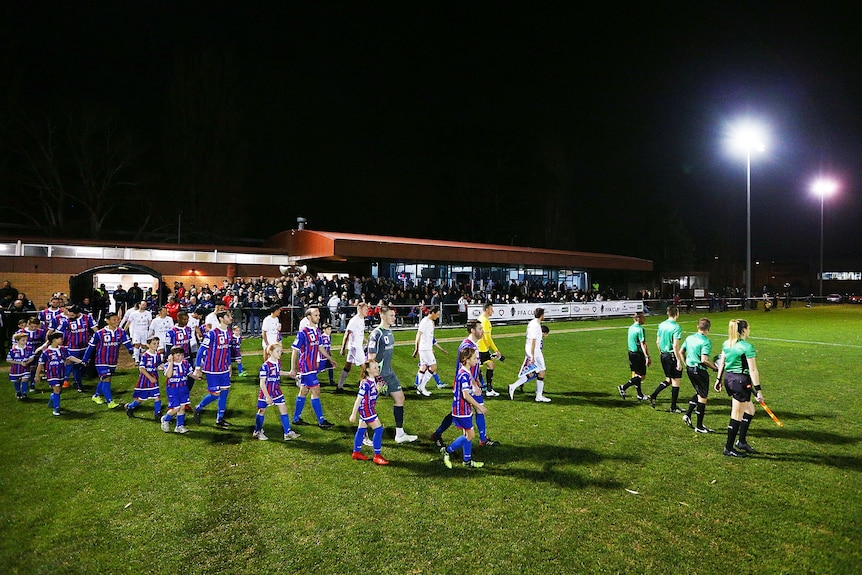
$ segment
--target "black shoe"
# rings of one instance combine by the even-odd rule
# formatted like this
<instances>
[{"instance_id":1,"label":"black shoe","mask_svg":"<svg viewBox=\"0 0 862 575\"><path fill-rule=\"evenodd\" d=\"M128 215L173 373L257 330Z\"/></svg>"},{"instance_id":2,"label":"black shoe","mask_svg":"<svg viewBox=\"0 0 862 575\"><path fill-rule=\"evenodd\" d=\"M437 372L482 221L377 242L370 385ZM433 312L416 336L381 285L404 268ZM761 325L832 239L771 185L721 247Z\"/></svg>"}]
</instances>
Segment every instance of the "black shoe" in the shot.
<instances>
[{"instance_id":1,"label":"black shoe","mask_svg":"<svg viewBox=\"0 0 862 575\"><path fill-rule=\"evenodd\" d=\"M714 433L714 430L706 427L696 427L695 430L697 433L701 433L705 434Z\"/></svg>"},{"instance_id":2,"label":"black shoe","mask_svg":"<svg viewBox=\"0 0 862 575\"><path fill-rule=\"evenodd\" d=\"M347 393L347 390L342 387L336 387L333 391L333 393L338 394Z\"/></svg>"},{"instance_id":3,"label":"black shoe","mask_svg":"<svg viewBox=\"0 0 862 575\"><path fill-rule=\"evenodd\" d=\"M322 422L319 422L318 427L322 429L330 429L335 426L334 425L334 424L324 419Z\"/></svg>"},{"instance_id":4,"label":"black shoe","mask_svg":"<svg viewBox=\"0 0 862 575\"><path fill-rule=\"evenodd\" d=\"M690 427L694 427L693 426L690 415L686 414L684 415L683 415L682 419L685 424Z\"/></svg>"},{"instance_id":5,"label":"black shoe","mask_svg":"<svg viewBox=\"0 0 862 575\"><path fill-rule=\"evenodd\" d=\"M216 421L215 426L221 428L226 429L228 428L233 424L223 419L222 420Z\"/></svg>"},{"instance_id":6,"label":"black shoe","mask_svg":"<svg viewBox=\"0 0 862 575\"><path fill-rule=\"evenodd\" d=\"M655 401L655 399L651 396L647 396L647 398L646 398L649 403L650 407L654 409L656 408Z\"/></svg>"},{"instance_id":7,"label":"black shoe","mask_svg":"<svg viewBox=\"0 0 862 575\"><path fill-rule=\"evenodd\" d=\"M155 413L154 411L154 417L155 421L161 421L161 413Z\"/></svg>"},{"instance_id":8,"label":"black shoe","mask_svg":"<svg viewBox=\"0 0 862 575\"><path fill-rule=\"evenodd\" d=\"M680 408L676 407L671 407L673 408L669 408L669 412L678 414L685 413Z\"/></svg>"},{"instance_id":9,"label":"black shoe","mask_svg":"<svg viewBox=\"0 0 862 575\"><path fill-rule=\"evenodd\" d=\"M735 447L737 450L741 450L745 452L754 454L759 452L746 443L742 443L736 440Z\"/></svg>"},{"instance_id":10,"label":"black shoe","mask_svg":"<svg viewBox=\"0 0 862 575\"><path fill-rule=\"evenodd\" d=\"M132 418L134 417L133 413L133 409L126 407L125 411L127 416L130 418Z\"/></svg>"},{"instance_id":11,"label":"black shoe","mask_svg":"<svg viewBox=\"0 0 862 575\"><path fill-rule=\"evenodd\" d=\"M193 419L196 425L197 424L201 424L201 416L202 414L200 410L194 408L193 413Z\"/></svg>"},{"instance_id":12,"label":"black shoe","mask_svg":"<svg viewBox=\"0 0 862 575\"><path fill-rule=\"evenodd\" d=\"M621 384L618 388L617 388L621 398L624 399L626 399L626 391Z\"/></svg>"},{"instance_id":13,"label":"black shoe","mask_svg":"<svg viewBox=\"0 0 862 575\"><path fill-rule=\"evenodd\" d=\"M310 424L306 422L300 418L293 421L292 421L291 425L292 425L306 426Z\"/></svg>"},{"instance_id":14,"label":"black shoe","mask_svg":"<svg viewBox=\"0 0 862 575\"><path fill-rule=\"evenodd\" d=\"M723 454L726 456L733 457L742 458L746 457L746 454L738 451L732 450L724 449Z\"/></svg>"},{"instance_id":15,"label":"black shoe","mask_svg":"<svg viewBox=\"0 0 862 575\"><path fill-rule=\"evenodd\" d=\"M488 438L484 441L480 441L480 446L487 447L491 447L500 445L498 444L500 443L496 441L489 438Z\"/></svg>"},{"instance_id":16,"label":"black shoe","mask_svg":"<svg viewBox=\"0 0 862 575\"><path fill-rule=\"evenodd\" d=\"M441 449L446 447L444 446L446 446L441 437L432 434L431 439L435 446Z\"/></svg>"}]
</instances>

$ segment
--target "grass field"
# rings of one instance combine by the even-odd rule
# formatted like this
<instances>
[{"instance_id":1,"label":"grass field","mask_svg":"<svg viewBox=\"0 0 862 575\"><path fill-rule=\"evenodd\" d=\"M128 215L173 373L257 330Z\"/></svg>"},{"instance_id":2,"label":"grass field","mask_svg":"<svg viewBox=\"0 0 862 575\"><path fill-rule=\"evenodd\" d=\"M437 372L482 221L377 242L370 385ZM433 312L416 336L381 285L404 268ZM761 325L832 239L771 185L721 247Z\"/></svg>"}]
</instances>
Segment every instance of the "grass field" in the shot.
<instances>
[{"instance_id":1,"label":"grass field","mask_svg":"<svg viewBox=\"0 0 862 575\"><path fill-rule=\"evenodd\" d=\"M394 445L391 400L381 397L378 407L387 430L383 454L393 462L385 468L350 459L353 431L347 420L354 398L323 387L323 406L335 429L300 428L301 440L260 442L251 438L256 398L256 379L236 381L229 403L230 432L214 428L214 403L186 436L161 433L148 403L133 421L68 390L62 396L63 417L51 417L45 392L25 404L17 402L8 379L0 399L0 486L0 573L51 573L354 573L431 574L462 573L663 573L692 574L765 573L858 573L862 560L862 428L857 367L862 349L862 305L743 313L751 323L766 400L786 426L779 428L759 408L748 438L760 455L737 461L721 455L730 403L723 393L710 398L705 421L717 434L697 435L668 410L670 390L660 395L657 408L620 398L615 387L629 378L625 346L627 319L553 324L546 345L548 405L532 402L533 384L515 400L488 399L489 433L501 446L474 449L474 458L487 464L482 470L446 469L428 438L450 407L451 391L435 391L431 399L408 395L405 428L421 437L416 444ZM509 359L495 370L498 389L514 379L522 354L524 325L494 328L496 342ZM454 352L463 330L437 330L450 356L438 355L444 380L452 381ZM395 373L410 388L415 371L411 344L396 348ZM112 385L118 401L129 401L134 379L130 365ZM727 320L740 314L711 314L715 346L725 339ZM245 341L247 370L256 372L258 340ZM280 438L278 416L270 409L265 427L270 438ZM649 317L645 328L652 351L659 317ZM644 388L650 392L661 378L659 366L652 367ZM680 318L686 336L695 330L696 314ZM284 382L291 413L296 388ZM410 343L416 332L398 332L399 341ZM691 386L684 380L682 397L691 396ZM191 399L200 400L202 383Z\"/></svg>"}]
</instances>

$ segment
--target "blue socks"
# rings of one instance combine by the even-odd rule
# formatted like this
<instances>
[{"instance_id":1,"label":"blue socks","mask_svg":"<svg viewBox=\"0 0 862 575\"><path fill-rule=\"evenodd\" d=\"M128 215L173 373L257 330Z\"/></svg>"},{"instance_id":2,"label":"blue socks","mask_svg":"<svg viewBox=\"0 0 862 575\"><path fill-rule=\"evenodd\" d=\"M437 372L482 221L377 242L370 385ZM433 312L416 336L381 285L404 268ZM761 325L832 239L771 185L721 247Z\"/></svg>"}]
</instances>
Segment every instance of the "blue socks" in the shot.
<instances>
[{"instance_id":1,"label":"blue socks","mask_svg":"<svg viewBox=\"0 0 862 575\"><path fill-rule=\"evenodd\" d=\"M295 411L293 419L293 423L296 423L300 418L306 402L306 398L301 395L297 395L295 406Z\"/></svg>"},{"instance_id":2,"label":"blue socks","mask_svg":"<svg viewBox=\"0 0 862 575\"><path fill-rule=\"evenodd\" d=\"M225 389L222 389L220 394L218 397L218 408L216 420L221 421L224 417L226 411L226 407L227 401L229 394L229 390Z\"/></svg>"},{"instance_id":3,"label":"blue socks","mask_svg":"<svg viewBox=\"0 0 862 575\"><path fill-rule=\"evenodd\" d=\"M313 409L319 423L322 423L324 420L323 410L320 398L312 398L311 403Z\"/></svg>"},{"instance_id":4,"label":"blue socks","mask_svg":"<svg viewBox=\"0 0 862 575\"><path fill-rule=\"evenodd\" d=\"M263 427L264 421L264 415L258 414L255 419L255 427L254 431L257 432L261 431Z\"/></svg>"},{"instance_id":5,"label":"blue socks","mask_svg":"<svg viewBox=\"0 0 862 575\"><path fill-rule=\"evenodd\" d=\"M361 427L357 427L357 430L354 437L354 444L353 451L356 452L361 451L362 446L364 437L366 433L366 428Z\"/></svg>"},{"instance_id":6,"label":"blue socks","mask_svg":"<svg viewBox=\"0 0 862 575\"><path fill-rule=\"evenodd\" d=\"M195 411L201 411L205 407L219 398L220 397L209 394L203 398L195 409Z\"/></svg>"},{"instance_id":7,"label":"blue socks","mask_svg":"<svg viewBox=\"0 0 862 575\"><path fill-rule=\"evenodd\" d=\"M374 430L373 439L373 448L376 455L381 455L383 432L383 425Z\"/></svg>"},{"instance_id":8,"label":"blue socks","mask_svg":"<svg viewBox=\"0 0 862 575\"><path fill-rule=\"evenodd\" d=\"M289 414L285 414L280 416L284 434L288 434L291 430L290 425L290 418ZM261 416L261 420L262 418L264 416Z\"/></svg>"},{"instance_id":9,"label":"blue socks","mask_svg":"<svg viewBox=\"0 0 862 575\"><path fill-rule=\"evenodd\" d=\"M436 372L432 374L433 378L435 381L438 387L444 386L443 385L441 381L440 381L438 373L436 373Z\"/></svg>"}]
</instances>

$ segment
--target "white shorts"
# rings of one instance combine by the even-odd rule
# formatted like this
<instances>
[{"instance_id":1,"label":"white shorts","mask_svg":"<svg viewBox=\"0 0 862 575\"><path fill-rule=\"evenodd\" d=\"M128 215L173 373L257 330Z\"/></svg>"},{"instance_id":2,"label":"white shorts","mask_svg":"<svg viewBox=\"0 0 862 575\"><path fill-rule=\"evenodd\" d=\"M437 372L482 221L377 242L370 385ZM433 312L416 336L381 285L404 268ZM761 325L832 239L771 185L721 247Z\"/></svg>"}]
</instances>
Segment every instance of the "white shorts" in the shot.
<instances>
[{"instance_id":1,"label":"white shorts","mask_svg":"<svg viewBox=\"0 0 862 575\"><path fill-rule=\"evenodd\" d=\"M268 345L272 345L273 342L278 343L282 343L279 339L274 339L270 337L269 339L268 337L269 344L268 344L262 340L261 339L262 346L262 348L265 352Z\"/></svg>"},{"instance_id":2,"label":"white shorts","mask_svg":"<svg viewBox=\"0 0 862 575\"><path fill-rule=\"evenodd\" d=\"M419 360L420 365L428 366L435 365L437 362L433 350L419 350Z\"/></svg>"},{"instance_id":3,"label":"white shorts","mask_svg":"<svg viewBox=\"0 0 862 575\"><path fill-rule=\"evenodd\" d=\"M351 363L357 366L360 366L364 364L366 360L366 356L365 351L361 348L349 348L347 356L347 362Z\"/></svg>"},{"instance_id":4,"label":"white shorts","mask_svg":"<svg viewBox=\"0 0 862 575\"><path fill-rule=\"evenodd\" d=\"M542 351L536 351L533 360L533 362L537 369L537 371L545 371L546 368Z\"/></svg>"},{"instance_id":5,"label":"white shorts","mask_svg":"<svg viewBox=\"0 0 862 575\"><path fill-rule=\"evenodd\" d=\"M145 344L148 337L148 331L132 331L130 334L130 338L133 344Z\"/></svg>"}]
</instances>

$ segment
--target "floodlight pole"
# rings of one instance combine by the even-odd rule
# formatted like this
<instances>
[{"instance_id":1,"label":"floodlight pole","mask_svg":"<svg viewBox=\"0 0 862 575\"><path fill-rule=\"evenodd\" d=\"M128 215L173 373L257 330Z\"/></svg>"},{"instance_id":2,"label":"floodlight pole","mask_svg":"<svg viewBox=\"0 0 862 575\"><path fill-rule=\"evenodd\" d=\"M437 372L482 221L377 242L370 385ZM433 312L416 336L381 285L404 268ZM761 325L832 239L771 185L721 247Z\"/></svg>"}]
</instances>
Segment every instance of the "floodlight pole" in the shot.
<instances>
[{"instance_id":1,"label":"floodlight pole","mask_svg":"<svg viewBox=\"0 0 862 575\"><path fill-rule=\"evenodd\" d=\"M821 205L821 214L820 222L821 226L820 249L820 263L819 286L819 295L823 297L823 283L824 261L824 203L825 193L820 193Z\"/></svg>"},{"instance_id":2,"label":"floodlight pole","mask_svg":"<svg viewBox=\"0 0 862 575\"><path fill-rule=\"evenodd\" d=\"M751 285L753 280L751 261L752 263L751 246L751 184L750 180L751 168L751 146L749 142L746 148L747 154L747 232L746 270L747 277L745 295L746 299L744 309L750 305L751 289Z\"/></svg>"}]
</instances>

